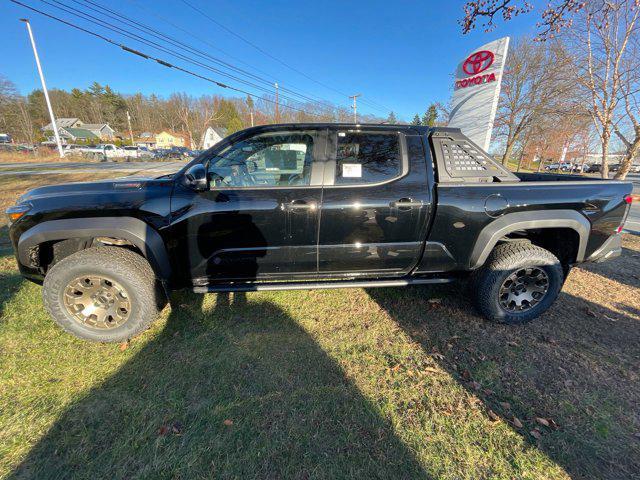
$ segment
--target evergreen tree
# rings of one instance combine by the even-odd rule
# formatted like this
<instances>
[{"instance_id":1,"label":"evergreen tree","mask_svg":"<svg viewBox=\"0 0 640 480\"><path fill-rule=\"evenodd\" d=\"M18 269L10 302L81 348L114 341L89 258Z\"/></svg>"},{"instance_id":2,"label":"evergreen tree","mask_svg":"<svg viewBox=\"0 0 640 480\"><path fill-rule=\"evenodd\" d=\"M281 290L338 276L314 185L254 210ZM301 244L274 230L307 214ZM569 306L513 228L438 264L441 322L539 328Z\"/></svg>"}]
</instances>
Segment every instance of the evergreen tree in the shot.
<instances>
[{"instance_id":1,"label":"evergreen tree","mask_svg":"<svg viewBox=\"0 0 640 480\"><path fill-rule=\"evenodd\" d=\"M227 129L228 134L232 133L239 130L243 128L243 125L236 107L232 101L224 99L221 99L220 106L217 115L220 119L220 123Z\"/></svg>"},{"instance_id":2,"label":"evergreen tree","mask_svg":"<svg viewBox=\"0 0 640 480\"><path fill-rule=\"evenodd\" d=\"M435 126L437 120L438 114L437 105L432 103L427 110L423 116L422 120L422 124L426 126Z\"/></svg>"},{"instance_id":3,"label":"evergreen tree","mask_svg":"<svg viewBox=\"0 0 640 480\"><path fill-rule=\"evenodd\" d=\"M418 126L422 125L422 122L420 118L419 114L415 114L415 115L412 121L412 125L414 125Z\"/></svg>"},{"instance_id":4,"label":"evergreen tree","mask_svg":"<svg viewBox=\"0 0 640 480\"><path fill-rule=\"evenodd\" d=\"M393 111L391 112L390 112L388 117L387 119L387 123L392 124L396 124L398 121L396 116Z\"/></svg>"}]
</instances>

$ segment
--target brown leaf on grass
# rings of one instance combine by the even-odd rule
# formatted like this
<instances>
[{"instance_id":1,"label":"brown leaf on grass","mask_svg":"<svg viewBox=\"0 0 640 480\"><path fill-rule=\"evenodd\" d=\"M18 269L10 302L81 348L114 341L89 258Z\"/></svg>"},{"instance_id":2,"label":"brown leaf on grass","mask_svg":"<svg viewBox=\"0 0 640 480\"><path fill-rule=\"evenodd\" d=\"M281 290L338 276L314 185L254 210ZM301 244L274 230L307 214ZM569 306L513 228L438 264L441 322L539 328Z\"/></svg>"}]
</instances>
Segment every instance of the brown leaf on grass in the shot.
<instances>
[{"instance_id":1,"label":"brown leaf on grass","mask_svg":"<svg viewBox=\"0 0 640 480\"><path fill-rule=\"evenodd\" d=\"M523 427L523 425L520 420L516 417L514 416L512 420L513 425L517 428L519 429Z\"/></svg>"},{"instance_id":2,"label":"brown leaf on grass","mask_svg":"<svg viewBox=\"0 0 640 480\"><path fill-rule=\"evenodd\" d=\"M480 390L481 386L481 384L480 383L476 381L472 381L471 384L472 388L477 391Z\"/></svg>"},{"instance_id":3,"label":"brown leaf on grass","mask_svg":"<svg viewBox=\"0 0 640 480\"><path fill-rule=\"evenodd\" d=\"M471 379L471 375L468 369L465 369L462 374L462 376L465 380L469 380Z\"/></svg>"},{"instance_id":4,"label":"brown leaf on grass","mask_svg":"<svg viewBox=\"0 0 640 480\"><path fill-rule=\"evenodd\" d=\"M549 421L547 419L539 417L535 417L535 421L541 425L546 426L544 427L549 427L550 425Z\"/></svg>"},{"instance_id":5,"label":"brown leaf on grass","mask_svg":"<svg viewBox=\"0 0 640 480\"><path fill-rule=\"evenodd\" d=\"M560 428L556 422L552 419L549 419L549 421L550 427L556 430Z\"/></svg>"},{"instance_id":6,"label":"brown leaf on grass","mask_svg":"<svg viewBox=\"0 0 640 480\"><path fill-rule=\"evenodd\" d=\"M128 342L121 342L119 346L120 351L124 351L128 348L129 344Z\"/></svg>"},{"instance_id":7,"label":"brown leaf on grass","mask_svg":"<svg viewBox=\"0 0 640 480\"><path fill-rule=\"evenodd\" d=\"M511 406L509 402L500 402L501 407L506 410L510 410L511 408Z\"/></svg>"},{"instance_id":8,"label":"brown leaf on grass","mask_svg":"<svg viewBox=\"0 0 640 480\"><path fill-rule=\"evenodd\" d=\"M442 354L438 352L433 352L431 356L436 359L440 360L444 360L446 358Z\"/></svg>"},{"instance_id":9,"label":"brown leaf on grass","mask_svg":"<svg viewBox=\"0 0 640 480\"><path fill-rule=\"evenodd\" d=\"M588 307L586 307L585 306L584 311L588 316L593 317L597 317L596 313Z\"/></svg>"},{"instance_id":10,"label":"brown leaf on grass","mask_svg":"<svg viewBox=\"0 0 640 480\"><path fill-rule=\"evenodd\" d=\"M162 425L158 430L158 435L159 435L163 436L168 434L169 432L169 427L166 425Z\"/></svg>"},{"instance_id":11,"label":"brown leaf on grass","mask_svg":"<svg viewBox=\"0 0 640 480\"><path fill-rule=\"evenodd\" d=\"M439 373L440 371L438 369L430 367L426 367L424 370L424 372L429 373Z\"/></svg>"},{"instance_id":12,"label":"brown leaf on grass","mask_svg":"<svg viewBox=\"0 0 640 480\"><path fill-rule=\"evenodd\" d=\"M498 421L500 417L492 410L490 408L487 412L488 415L490 420L493 422L494 422Z\"/></svg>"},{"instance_id":13,"label":"brown leaf on grass","mask_svg":"<svg viewBox=\"0 0 640 480\"><path fill-rule=\"evenodd\" d=\"M398 372L400 368L400 364L398 364L391 368L391 370L395 373L397 373Z\"/></svg>"},{"instance_id":14,"label":"brown leaf on grass","mask_svg":"<svg viewBox=\"0 0 640 480\"><path fill-rule=\"evenodd\" d=\"M531 431L530 430L530 434L535 438L539 440L542 436L541 432L539 430L535 429Z\"/></svg>"},{"instance_id":15,"label":"brown leaf on grass","mask_svg":"<svg viewBox=\"0 0 640 480\"><path fill-rule=\"evenodd\" d=\"M229 419L225 419L223 422L224 425L229 426L233 425L233 420Z\"/></svg>"},{"instance_id":16,"label":"brown leaf on grass","mask_svg":"<svg viewBox=\"0 0 640 480\"><path fill-rule=\"evenodd\" d=\"M490 389L483 389L483 393L487 396L493 395L494 393L494 391Z\"/></svg>"},{"instance_id":17,"label":"brown leaf on grass","mask_svg":"<svg viewBox=\"0 0 640 480\"><path fill-rule=\"evenodd\" d=\"M509 341L508 340L507 345L513 347L517 347L520 345L517 342L513 341Z\"/></svg>"}]
</instances>

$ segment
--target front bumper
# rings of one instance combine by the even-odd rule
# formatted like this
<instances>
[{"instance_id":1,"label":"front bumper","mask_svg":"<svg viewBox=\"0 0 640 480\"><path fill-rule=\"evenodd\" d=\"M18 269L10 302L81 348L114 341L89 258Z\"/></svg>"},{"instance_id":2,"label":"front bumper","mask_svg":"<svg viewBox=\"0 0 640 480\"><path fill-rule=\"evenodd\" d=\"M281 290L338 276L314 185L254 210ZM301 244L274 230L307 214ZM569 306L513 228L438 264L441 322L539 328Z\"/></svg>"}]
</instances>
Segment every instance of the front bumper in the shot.
<instances>
[{"instance_id":1,"label":"front bumper","mask_svg":"<svg viewBox=\"0 0 640 480\"><path fill-rule=\"evenodd\" d=\"M622 252L622 234L615 234L607 239L602 246L593 253L587 260L588 261L597 263L612 259L621 256Z\"/></svg>"}]
</instances>

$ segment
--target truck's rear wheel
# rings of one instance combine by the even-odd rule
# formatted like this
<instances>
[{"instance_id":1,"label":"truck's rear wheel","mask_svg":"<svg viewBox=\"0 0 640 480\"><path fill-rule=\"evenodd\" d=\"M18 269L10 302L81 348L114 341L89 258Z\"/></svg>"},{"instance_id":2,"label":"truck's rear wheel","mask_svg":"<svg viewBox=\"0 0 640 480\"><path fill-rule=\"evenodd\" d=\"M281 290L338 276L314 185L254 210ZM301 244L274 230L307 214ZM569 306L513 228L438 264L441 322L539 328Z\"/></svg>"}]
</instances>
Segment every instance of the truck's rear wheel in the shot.
<instances>
[{"instance_id":1,"label":"truck's rear wheel","mask_svg":"<svg viewBox=\"0 0 640 480\"><path fill-rule=\"evenodd\" d=\"M148 262L141 256L127 249L116 247L93 247L73 254L56 263L46 275L43 287L43 297L45 306L55 321L66 331L82 339L101 342L119 342L128 340L146 329L156 317L163 303L163 294Z\"/></svg>"},{"instance_id":2,"label":"truck's rear wheel","mask_svg":"<svg viewBox=\"0 0 640 480\"><path fill-rule=\"evenodd\" d=\"M526 242L509 242L497 246L489 257L485 265L478 271L474 273L472 284L475 305L486 318L502 323L513 324L525 323L538 317L552 305L561 290L565 277L563 269L559 261L551 252Z\"/></svg>"}]
</instances>

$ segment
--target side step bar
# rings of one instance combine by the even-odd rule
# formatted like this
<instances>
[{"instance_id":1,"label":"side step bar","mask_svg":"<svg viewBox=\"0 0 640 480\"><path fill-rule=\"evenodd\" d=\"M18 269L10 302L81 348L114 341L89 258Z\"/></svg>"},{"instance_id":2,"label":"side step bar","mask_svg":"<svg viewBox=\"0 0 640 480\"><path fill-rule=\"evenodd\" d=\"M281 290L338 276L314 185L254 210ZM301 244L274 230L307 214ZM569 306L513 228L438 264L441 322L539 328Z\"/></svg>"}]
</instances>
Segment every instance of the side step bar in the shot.
<instances>
[{"instance_id":1,"label":"side step bar","mask_svg":"<svg viewBox=\"0 0 640 480\"><path fill-rule=\"evenodd\" d=\"M365 281L339 281L307 282L287 283L283 282L245 283L219 285L197 286L193 287L194 293L237 292L266 291L289 290L335 289L344 288L365 288L396 287L426 284L444 284L454 282L455 278L413 278L411 279L379 280Z\"/></svg>"}]
</instances>

